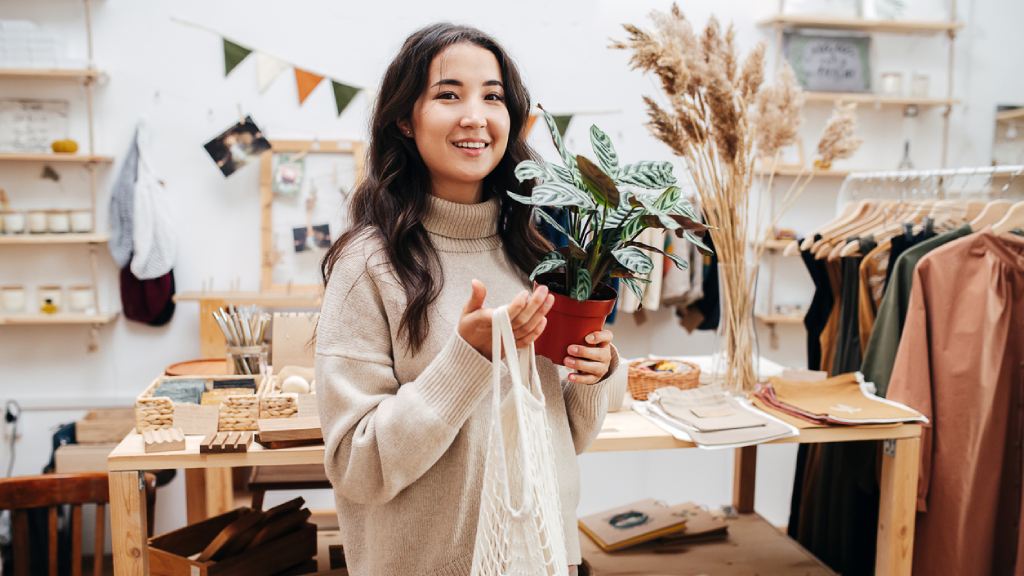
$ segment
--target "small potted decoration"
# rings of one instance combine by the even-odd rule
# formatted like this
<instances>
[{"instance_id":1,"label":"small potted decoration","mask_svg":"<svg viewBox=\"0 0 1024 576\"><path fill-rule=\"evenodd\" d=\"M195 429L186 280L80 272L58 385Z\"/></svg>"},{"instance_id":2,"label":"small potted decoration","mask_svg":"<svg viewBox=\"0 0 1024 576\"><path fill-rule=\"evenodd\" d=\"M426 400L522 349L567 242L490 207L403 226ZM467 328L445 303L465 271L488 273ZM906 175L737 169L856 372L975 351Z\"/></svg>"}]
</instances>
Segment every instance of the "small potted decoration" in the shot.
<instances>
[{"instance_id":1,"label":"small potted decoration","mask_svg":"<svg viewBox=\"0 0 1024 576\"><path fill-rule=\"evenodd\" d=\"M663 228L708 251L700 239L706 228L677 186L671 163L644 161L622 166L609 138L597 125L589 130L596 163L584 156L571 154L565 147L553 117L541 110L561 159L561 163L525 160L516 167L515 174L520 182L533 180L536 184L529 196L507 192L515 201L535 206L537 215L566 238L567 245L545 255L530 275L531 280L547 286L555 298L546 329L534 344L537 353L561 365L570 344L582 344L587 334L601 330L614 305L617 294L610 284L612 278L617 278L640 299L654 265L651 255L668 257L677 267L685 269L688 263L675 255L635 240L647 228ZM563 211L563 225L553 214L554 209Z\"/></svg>"}]
</instances>

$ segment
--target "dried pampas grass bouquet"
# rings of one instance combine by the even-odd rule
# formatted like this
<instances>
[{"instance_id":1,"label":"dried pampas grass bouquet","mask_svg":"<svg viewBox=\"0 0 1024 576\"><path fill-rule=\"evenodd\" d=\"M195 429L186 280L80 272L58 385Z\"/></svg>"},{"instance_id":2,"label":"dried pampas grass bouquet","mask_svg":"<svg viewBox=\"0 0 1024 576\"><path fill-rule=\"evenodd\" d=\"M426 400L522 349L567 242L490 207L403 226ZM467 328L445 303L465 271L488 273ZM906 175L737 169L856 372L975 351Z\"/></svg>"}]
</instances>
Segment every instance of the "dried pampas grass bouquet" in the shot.
<instances>
[{"instance_id":1,"label":"dried pampas grass bouquet","mask_svg":"<svg viewBox=\"0 0 1024 576\"><path fill-rule=\"evenodd\" d=\"M755 178L755 163L759 158L768 162L769 170L758 177L769 189L782 150L797 140L804 98L789 64L782 65L773 85L764 85L765 45L759 44L742 59L737 51L733 26L724 30L713 16L698 35L675 3L669 12L651 12L652 29L624 23L627 39L613 41L611 48L631 51L630 66L655 75L660 82L663 94L660 100L645 95L650 131L684 161L693 183L720 262L723 352L727 362L723 377L736 390L751 391L756 383L753 362L753 311L756 273L763 246L748 256L749 238L760 238L795 201L814 175L809 168L795 179L782 200L779 210L766 219L751 213L751 192ZM852 135L854 123L852 109L842 108L831 119L819 148L820 162L851 156L859 143Z\"/></svg>"}]
</instances>

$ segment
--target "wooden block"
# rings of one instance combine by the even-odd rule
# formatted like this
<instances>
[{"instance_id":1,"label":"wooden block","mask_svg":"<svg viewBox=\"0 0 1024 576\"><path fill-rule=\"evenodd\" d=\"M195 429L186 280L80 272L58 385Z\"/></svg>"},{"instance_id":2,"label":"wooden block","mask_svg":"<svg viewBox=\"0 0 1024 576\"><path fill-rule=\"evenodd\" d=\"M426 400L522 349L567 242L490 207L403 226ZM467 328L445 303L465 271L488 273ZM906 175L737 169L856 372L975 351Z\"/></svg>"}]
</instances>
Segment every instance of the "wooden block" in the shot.
<instances>
[{"instance_id":1,"label":"wooden block","mask_svg":"<svg viewBox=\"0 0 1024 576\"><path fill-rule=\"evenodd\" d=\"M135 412L133 407L124 408L91 410L81 419L76 422L76 441L80 444L95 444L118 443L130 432L135 425Z\"/></svg>"},{"instance_id":2,"label":"wooden block","mask_svg":"<svg viewBox=\"0 0 1024 576\"><path fill-rule=\"evenodd\" d=\"M185 437L181 429L177 428L149 430L143 432L144 447L145 453L173 451L185 449Z\"/></svg>"},{"instance_id":3,"label":"wooden block","mask_svg":"<svg viewBox=\"0 0 1024 576\"><path fill-rule=\"evenodd\" d=\"M200 453L216 453L247 452L253 440L253 432L217 432L209 434L205 437L200 445Z\"/></svg>"},{"instance_id":4,"label":"wooden block","mask_svg":"<svg viewBox=\"0 0 1024 576\"><path fill-rule=\"evenodd\" d=\"M319 417L294 417L292 418L282 418L260 419L258 425L261 443L268 442L323 441L323 436Z\"/></svg>"}]
</instances>

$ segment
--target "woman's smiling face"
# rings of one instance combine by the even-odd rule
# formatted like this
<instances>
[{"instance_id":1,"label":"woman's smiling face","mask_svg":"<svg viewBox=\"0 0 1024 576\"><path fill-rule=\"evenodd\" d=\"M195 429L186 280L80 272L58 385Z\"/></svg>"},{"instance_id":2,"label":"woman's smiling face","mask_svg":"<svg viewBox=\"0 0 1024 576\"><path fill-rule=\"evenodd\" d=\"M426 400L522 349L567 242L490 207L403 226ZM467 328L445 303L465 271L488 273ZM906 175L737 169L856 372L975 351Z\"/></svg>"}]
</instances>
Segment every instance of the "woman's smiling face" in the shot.
<instances>
[{"instance_id":1,"label":"woman's smiling face","mask_svg":"<svg viewBox=\"0 0 1024 576\"><path fill-rule=\"evenodd\" d=\"M493 53L474 44L460 42L442 51L431 62L427 86L414 105L410 126L404 123L400 126L405 135L414 138L417 148L429 171L435 193L450 192L463 196L459 192L475 185L479 201L480 183L500 162L507 149L510 121L506 106L500 66Z\"/></svg>"}]
</instances>

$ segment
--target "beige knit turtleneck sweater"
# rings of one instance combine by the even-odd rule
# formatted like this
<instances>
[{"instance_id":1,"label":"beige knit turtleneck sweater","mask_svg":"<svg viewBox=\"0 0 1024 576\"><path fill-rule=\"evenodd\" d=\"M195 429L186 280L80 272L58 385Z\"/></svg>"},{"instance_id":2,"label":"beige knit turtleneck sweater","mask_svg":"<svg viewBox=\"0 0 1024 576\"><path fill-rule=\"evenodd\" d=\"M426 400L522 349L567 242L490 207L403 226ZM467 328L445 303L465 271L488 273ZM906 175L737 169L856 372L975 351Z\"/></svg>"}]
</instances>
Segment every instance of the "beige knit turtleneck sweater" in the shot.
<instances>
[{"instance_id":1,"label":"beige knit turtleneck sweater","mask_svg":"<svg viewBox=\"0 0 1024 576\"><path fill-rule=\"evenodd\" d=\"M491 363L461 338L455 330L475 277L487 286L486 306L493 307L508 303L529 282L505 257L497 230L499 204L496 199L473 205L456 204L431 196L423 224L440 256L443 289L429 312L429 335L418 353L413 355L396 333L405 305L405 295L386 258L381 241L369 232L348 246L335 265L326 290L317 332L316 378L326 450L326 470L334 488L346 559L351 573L360 576L465 576L470 573L490 419ZM589 386L562 381L550 360L537 359L553 437L569 562L581 562L575 511L579 494L578 456L598 434L607 409L605 382Z\"/></svg>"}]
</instances>

